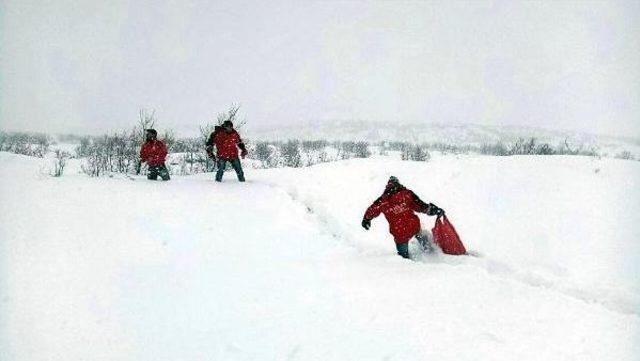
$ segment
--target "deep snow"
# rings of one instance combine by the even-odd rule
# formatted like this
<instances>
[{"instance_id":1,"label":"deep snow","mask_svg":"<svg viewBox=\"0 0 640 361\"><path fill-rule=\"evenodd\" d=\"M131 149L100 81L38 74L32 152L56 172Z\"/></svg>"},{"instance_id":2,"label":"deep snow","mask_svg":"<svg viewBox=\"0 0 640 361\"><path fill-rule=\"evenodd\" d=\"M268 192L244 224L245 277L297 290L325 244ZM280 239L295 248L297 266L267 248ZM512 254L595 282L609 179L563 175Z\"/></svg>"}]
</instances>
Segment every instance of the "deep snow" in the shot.
<instances>
[{"instance_id":1,"label":"deep snow","mask_svg":"<svg viewBox=\"0 0 640 361\"><path fill-rule=\"evenodd\" d=\"M302 169L245 170L249 182L237 184L233 173L227 173L223 184L214 184L212 174L173 178L169 183L150 182L141 177L89 178L75 172L73 163L61 179L43 175L46 161L0 152L0 360L521 360L638 360L640 350L640 244L637 239L640 220L640 162L562 156L528 157L435 156L429 163L403 162L384 157L325 164ZM378 196L391 173L424 199L446 209L468 249L478 252L481 257L420 256L413 263L397 257L383 217L377 218L368 233L359 226L365 208ZM421 216L424 228L431 228L434 218Z\"/></svg>"}]
</instances>

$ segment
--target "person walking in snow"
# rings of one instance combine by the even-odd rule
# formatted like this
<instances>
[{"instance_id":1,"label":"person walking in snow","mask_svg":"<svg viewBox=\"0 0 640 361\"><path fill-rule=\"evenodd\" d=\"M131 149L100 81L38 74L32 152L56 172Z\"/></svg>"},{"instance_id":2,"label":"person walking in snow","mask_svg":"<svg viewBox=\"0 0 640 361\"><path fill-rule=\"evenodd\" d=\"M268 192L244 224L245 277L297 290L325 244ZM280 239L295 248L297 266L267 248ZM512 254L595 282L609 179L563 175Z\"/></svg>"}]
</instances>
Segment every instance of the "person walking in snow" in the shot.
<instances>
[{"instance_id":1,"label":"person walking in snow","mask_svg":"<svg viewBox=\"0 0 640 361\"><path fill-rule=\"evenodd\" d=\"M217 171L215 179L217 182L221 182L227 161L229 162L235 171L240 182L245 182L244 174L239 157L238 149L241 151L240 156L244 159L247 154L246 148L240 137L239 133L233 128L233 123L229 120L223 122L222 126L216 126L206 143L206 148L208 156L216 161L216 157L213 153L213 148L215 145L217 156Z\"/></svg>"},{"instance_id":2,"label":"person walking in snow","mask_svg":"<svg viewBox=\"0 0 640 361\"><path fill-rule=\"evenodd\" d=\"M415 212L425 213L430 216L437 215L444 215L444 210L431 203L428 204L424 202L412 191L404 187L395 176L391 176L388 181L383 193L366 211L361 224L368 231L371 225L371 220L383 213L389 224L389 231L394 237L398 254L404 258L409 258L408 243L415 236L425 251L432 252L432 247L427 236L421 233L420 221Z\"/></svg>"},{"instance_id":3,"label":"person walking in snow","mask_svg":"<svg viewBox=\"0 0 640 361\"><path fill-rule=\"evenodd\" d=\"M150 180L157 180L158 174L164 182L170 180L169 172L165 165L165 161L167 153L167 147L163 142L157 139L157 131L154 129L146 129L146 141L142 146L140 152L140 158L141 162L146 162L148 166L148 171L147 178Z\"/></svg>"}]
</instances>

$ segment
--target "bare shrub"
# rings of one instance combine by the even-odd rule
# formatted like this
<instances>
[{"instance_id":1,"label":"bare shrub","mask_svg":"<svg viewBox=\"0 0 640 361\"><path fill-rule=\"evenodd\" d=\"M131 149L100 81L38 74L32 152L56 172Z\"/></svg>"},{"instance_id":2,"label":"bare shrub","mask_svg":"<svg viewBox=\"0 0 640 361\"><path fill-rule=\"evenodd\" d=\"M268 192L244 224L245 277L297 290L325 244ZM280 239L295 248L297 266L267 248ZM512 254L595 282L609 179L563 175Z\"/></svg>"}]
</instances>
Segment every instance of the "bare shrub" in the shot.
<instances>
[{"instance_id":1,"label":"bare shrub","mask_svg":"<svg viewBox=\"0 0 640 361\"><path fill-rule=\"evenodd\" d=\"M519 138L516 142L511 145L507 151L507 155L552 155L558 153L547 143L538 143L536 137L532 137L526 140L523 138Z\"/></svg>"},{"instance_id":2,"label":"bare shrub","mask_svg":"<svg viewBox=\"0 0 640 361\"><path fill-rule=\"evenodd\" d=\"M0 151L10 152L29 156L42 158L48 153L51 142L51 137L45 134L39 133L9 132L1 132L0 137Z\"/></svg>"},{"instance_id":3,"label":"bare shrub","mask_svg":"<svg viewBox=\"0 0 640 361\"><path fill-rule=\"evenodd\" d=\"M422 161L426 161L430 160L430 155L427 149L424 145L414 145L406 144L401 154L401 160Z\"/></svg>"},{"instance_id":4,"label":"bare shrub","mask_svg":"<svg viewBox=\"0 0 640 361\"><path fill-rule=\"evenodd\" d=\"M625 150L615 155L615 158L619 159L628 160L635 160L635 156L629 151Z\"/></svg>"},{"instance_id":5,"label":"bare shrub","mask_svg":"<svg viewBox=\"0 0 640 361\"><path fill-rule=\"evenodd\" d=\"M84 162L81 164L81 168L82 172L92 177L98 177L103 171L103 159L100 153L99 146L92 143L87 149Z\"/></svg>"},{"instance_id":6,"label":"bare shrub","mask_svg":"<svg viewBox=\"0 0 640 361\"><path fill-rule=\"evenodd\" d=\"M284 166L297 168L302 166L302 162L300 152L300 141L296 140L290 140L282 144L281 148L281 152L283 160Z\"/></svg>"},{"instance_id":7,"label":"bare shrub","mask_svg":"<svg viewBox=\"0 0 640 361\"><path fill-rule=\"evenodd\" d=\"M525 155L534 154L534 150L536 145L536 139L532 137L526 141L524 138L520 138L509 147L508 151L508 155Z\"/></svg>"},{"instance_id":8,"label":"bare shrub","mask_svg":"<svg viewBox=\"0 0 640 361\"><path fill-rule=\"evenodd\" d=\"M175 133L176 132L171 129L166 129L163 133L161 139L165 144L167 148L168 152L173 152L173 148L176 142L176 137Z\"/></svg>"},{"instance_id":9,"label":"bare shrub","mask_svg":"<svg viewBox=\"0 0 640 361\"><path fill-rule=\"evenodd\" d=\"M4 132L5 131L0 131L0 151L7 151L6 146L6 145L8 141L8 137L9 137L8 133Z\"/></svg>"},{"instance_id":10,"label":"bare shrub","mask_svg":"<svg viewBox=\"0 0 640 361\"><path fill-rule=\"evenodd\" d=\"M303 162L306 166L310 166L328 161L328 155L326 149L329 144L329 142L325 140L305 140L301 142L301 150L302 154Z\"/></svg>"},{"instance_id":11,"label":"bare shrub","mask_svg":"<svg viewBox=\"0 0 640 361\"><path fill-rule=\"evenodd\" d=\"M61 177L63 174L67 159L70 157L69 153L59 150L55 150L54 165L53 169L50 174L55 177Z\"/></svg>"},{"instance_id":12,"label":"bare shrub","mask_svg":"<svg viewBox=\"0 0 640 361\"><path fill-rule=\"evenodd\" d=\"M75 148L75 152L77 157L82 158L88 156L90 153L90 151L92 139L91 137L85 136L80 139L80 144Z\"/></svg>"},{"instance_id":13,"label":"bare shrub","mask_svg":"<svg viewBox=\"0 0 640 361\"><path fill-rule=\"evenodd\" d=\"M371 156L371 153L369 149L369 143L364 141L358 141L360 142L356 142L354 146L353 153L356 158L367 158Z\"/></svg>"},{"instance_id":14,"label":"bare shrub","mask_svg":"<svg viewBox=\"0 0 640 361\"><path fill-rule=\"evenodd\" d=\"M387 156L388 154L388 146L387 142L383 142L385 141L381 142L380 142L377 144L378 148L378 154L382 156Z\"/></svg>"},{"instance_id":15,"label":"bare shrub","mask_svg":"<svg viewBox=\"0 0 640 361\"><path fill-rule=\"evenodd\" d=\"M423 145L425 148L441 152L443 154L467 154L472 150L472 146L468 145L458 146L460 145L451 144L440 142L435 143Z\"/></svg>"},{"instance_id":16,"label":"bare shrub","mask_svg":"<svg viewBox=\"0 0 640 361\"><path fill-rule=\"evenodd\" d=\"M568 139L565 139L563 143L559 145L556 149L556 154L567 155L575 155L594 156L598 156L598 151L597 147L593 146L587 148L582 143L579 145L574 145L570 144Z\"/></svg>"},{"instance_id":17,"label":"bare shrub","mask_svg":"<svg viewBox=\"0 0 640 361\"><path fill-rule=\"evenodd\" d=\"M251 156L256 160L260 161L262 168L271 168L276 167L278 163L278 159L277 155L278 151L276 146L264 141L256 142L253 152L251 152Z\"/></svg>"},{"instance_id":18,"label":"bare shrub","mask_svg":"<svg viewBox=\"0 0 640 361\"><path fill-rule=\"evenodd\" d=\"M239 119L238 115L241 105L237 103L232 103L227 110L222 112L217 115L217 121L218 125L222 125L223 122L227 121L231 121L234 125L234 129L239 129L243 127L246 123L246 119Z\"/></svg>"},{"instance_id":19,"label":"bare shrub","mask_svg":"<svg viewBox=\"0 0 640 361\"><path fill-rule=\"evenodd\" d=\"M503 156L509 155L509 152L506 146L500 141L499 141L494 144L483 144L480 148L479 152L482 154L486 155Z\"/></svg>"},{"instance_id":20,"label":"bare shrub","mask_svg":"<svg viewBox=\"0 0 640 361\"><path fill-rule=\"evenodd\" d=\"M540 155L551 155L555 154L555 150L547 143L542 143L544 144L540 144L536 147L535 154Z\"/></svg>"}]
</instances>

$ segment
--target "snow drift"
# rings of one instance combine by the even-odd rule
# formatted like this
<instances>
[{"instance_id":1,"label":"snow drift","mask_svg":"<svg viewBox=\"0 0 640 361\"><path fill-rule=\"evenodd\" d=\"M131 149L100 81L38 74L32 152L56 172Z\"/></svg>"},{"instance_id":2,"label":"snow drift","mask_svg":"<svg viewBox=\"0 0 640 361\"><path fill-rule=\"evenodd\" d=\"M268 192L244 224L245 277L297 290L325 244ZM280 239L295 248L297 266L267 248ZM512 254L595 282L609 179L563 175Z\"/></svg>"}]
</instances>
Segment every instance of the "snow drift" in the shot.
<instances>
[{"instance_id":1,"label":"snow drift","mask_svg":"<svg viewBox=\"0 0 640 361\"><path fill-rule=\"evenodd\" d=\"M149 182L142 178L91 178L68 171L61 179L41 175L44 161L0 152L0 360L373 360L636 360L640 352L640 245L638 241L640 162L578 157L435 157L428 163L402 162L387 158L345 161L300 169L246 170L248 182L240 185L228 174L223 184L214 184L211 174L175 178L169 182ZM417 255L415 263L398 258L383 219L375 219L368 233L358 226L367 205L379 195L391 173L425 200L444 208L453 219L466 247L480 256ZM421 216L424 229L432 228L435 217Z\"/></svg>"}]
</instances>

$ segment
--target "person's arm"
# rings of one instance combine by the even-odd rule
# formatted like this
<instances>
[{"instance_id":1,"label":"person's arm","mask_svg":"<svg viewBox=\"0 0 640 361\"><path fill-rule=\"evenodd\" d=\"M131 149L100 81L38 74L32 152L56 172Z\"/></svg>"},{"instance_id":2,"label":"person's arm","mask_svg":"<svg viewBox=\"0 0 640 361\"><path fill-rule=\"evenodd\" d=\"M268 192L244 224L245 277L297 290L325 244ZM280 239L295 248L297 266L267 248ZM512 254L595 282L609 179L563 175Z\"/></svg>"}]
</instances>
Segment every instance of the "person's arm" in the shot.
<instances>
[{"instance_id":1,"label":"person's arm","mask_svg":"<svg viewBox=\"0 0 640 361\"><path fill-rule=\"evenodd\" d=\"M425 213L430 216L444 214L444 210L441 209L435 205L431 203L426 203L419 198L414 192L411 192L413 201L413 210L417 212Z\"/></svg>"},{"instance_id":2,"label":"person's arm","mask_svg":"<svg viewBox=\"0 0 640 361\"><path fill-rule=\"evenodd\" d=\"M366 211L363 218L362 223L362 227L368 230L370 228L371 220L375 218L380 215L383 209L385 204L386 204L384 196L381 196L375 201L373 203Z\"/></svg>"},{"instance_id":3,"label":"person's arm","mask_svg":"<svg viewBox=\"0 0 640 361\"><path fill-rule=\"evenodd\" d=\"M241 151L241 157L244 158L245 158L248 153L245 145L239 135L240 134L236 132L237 138L237 145L238 147Z\"/></svg>"}]
</instances>

